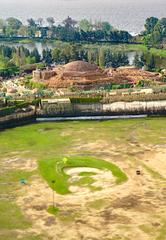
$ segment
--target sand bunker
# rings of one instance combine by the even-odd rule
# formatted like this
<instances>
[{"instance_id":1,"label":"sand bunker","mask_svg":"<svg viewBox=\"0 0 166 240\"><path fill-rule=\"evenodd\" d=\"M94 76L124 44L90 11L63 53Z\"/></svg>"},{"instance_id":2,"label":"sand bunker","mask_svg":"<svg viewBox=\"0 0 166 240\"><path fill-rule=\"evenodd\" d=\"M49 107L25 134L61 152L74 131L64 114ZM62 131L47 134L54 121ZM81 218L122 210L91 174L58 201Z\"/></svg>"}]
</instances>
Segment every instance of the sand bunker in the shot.
<instances>
[{"instance_id":1,"label":"sand bunker","mask_svg":"<svg viewBox=\"0 0 166 240\"><path fill-rule=\"evenodd\" d=\"M88 172L97 173L95 174L99 173L98 174L102 172L103 174L103 171L95 168L83 167L77 167L73 168L65 168L64 171L69 175L76 175L82 172Z\"/></svg>"},{"instance_id":2,"label":"sand bunker","mask_svg":"<svg viewBox=\"0 0 166 240\"><path fill-rule=\"evenodd\" d=\"M82 167L77 167L75 168L68 168L64 169L65 173L71 176L70 180L71 186L69 187L70 191L76 195L83 195L88 194L86 193L92 194L96 191L100 191L113 186L115 183L115 179L112 174L111 171L107 171L96 169L98 168ZM93 183L89 185L87 184L80 186L78 186L72 185L72 182L74 184L75 181L78 181L86 177L86 174L88 177L88 172L90 175L90 179L92 179Z\"/></svg>"}]
</instances>

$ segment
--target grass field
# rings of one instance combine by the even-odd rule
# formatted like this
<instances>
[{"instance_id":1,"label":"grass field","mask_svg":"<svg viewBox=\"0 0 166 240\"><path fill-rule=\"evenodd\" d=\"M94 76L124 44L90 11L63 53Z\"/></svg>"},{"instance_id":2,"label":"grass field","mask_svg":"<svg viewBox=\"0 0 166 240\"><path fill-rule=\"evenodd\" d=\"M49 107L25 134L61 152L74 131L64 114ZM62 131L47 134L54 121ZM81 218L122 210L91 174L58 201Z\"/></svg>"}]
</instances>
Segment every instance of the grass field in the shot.
<instances>
[{"instance_id":1,"label":"grass field","mask_svg":"<svg viewBox=\"0 0 166 240\"><path fill-rule=\"evenodd\" d=\"M107 170L111 171L113 175L117 178L115 183L119 184L122 183L127 180L127 177L116 165L109 162L91 157L77 157L73 156L75 157L64 158L60 157L58 158L48 159L44 159L40 161L39 162L39 168L41 173L44 178L48 182L49 186L57 192L61 194L66 194L70 192L68 184L68 180L70 176L65 173L63 169L70 167L70 168L77 167L88 167L100 169ZM92 182L92 178L86 176L86 177L82 178L82 183L88 184ZM55 180L55 184L53 186L52 181ZM79 183L81 183L80 180Z\"/></svg>"},{"instance_id":2,"label":"grass field","mask_svg":"<svg viewBox=\"0 0 166 240\"><path fill-rule=\"evenodd\" d=\"M122 120L110 121L95 121L48 123L43 123L14 128L0 132L0 233L0 240L12 240L16 239L27 240L60 239L64 240L89 239L111 240L115 239L130 240L134 239L143 240L165 240L165 226L166 222L165 211L165 193L164 188L165 184L166 134L166 118L155 118L151 119ZM55 189L55 196L56 208L55 215L51 208L52 200L52 189ZM135 173L137 169L141 170L141 176L137 177ZM20 179L25 179L27 182L26 186L20 183ZM51 184L54 179L56 184Z\"/></svg>"}]
</instances>

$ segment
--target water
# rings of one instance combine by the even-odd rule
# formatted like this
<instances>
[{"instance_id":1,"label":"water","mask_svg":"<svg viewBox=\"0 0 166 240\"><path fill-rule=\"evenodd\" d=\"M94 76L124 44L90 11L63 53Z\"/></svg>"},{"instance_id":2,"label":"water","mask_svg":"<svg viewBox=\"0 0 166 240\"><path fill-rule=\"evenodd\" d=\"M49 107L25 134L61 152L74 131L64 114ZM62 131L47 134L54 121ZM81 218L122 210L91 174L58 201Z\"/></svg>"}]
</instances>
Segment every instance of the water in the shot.
<instances>
[{"instance_id":1,"label":"water","mask_svg":"<svg viewBox=\"0 0 166 240\"><path fill-rule=\"evenodd\" d=\"M40 17L47 18L48 16L52 16L56 18L56 23L59 23L69 15L78 20L85 18L95 20L99 19L108 21L114 26L118 28L127 30L132 33L137 33L144 29L143 28L145 19L150 16L162 17L166 16L165 9L166 11L166 0L0 0L1 5L0 10L0 15L3 19L11 16L19 18L24 21L28 18L32 17L36 19Z\"/></svg>"},{"instance_id":2,"label":"water","mask_svg":"<svg viewBox=\"0 0 166 240\"><path fill-rule=\"evenodd\" d=\"M42 54L43 50L48 48L50 49L54 49L56 46L56 42L46 42L48 43L34 42L25 44L19 43L14 43L2 42L1 40L0 45L4 45L12 47L16 47L23 46L31 51L36 48L38 49L40 55L42 56ZM130 50L126 52L127 55L129 60L129 64L132 65L135 57L136 53L140 55L141 55L141 52L131 51Z\"/></svg>"}]
</instances>

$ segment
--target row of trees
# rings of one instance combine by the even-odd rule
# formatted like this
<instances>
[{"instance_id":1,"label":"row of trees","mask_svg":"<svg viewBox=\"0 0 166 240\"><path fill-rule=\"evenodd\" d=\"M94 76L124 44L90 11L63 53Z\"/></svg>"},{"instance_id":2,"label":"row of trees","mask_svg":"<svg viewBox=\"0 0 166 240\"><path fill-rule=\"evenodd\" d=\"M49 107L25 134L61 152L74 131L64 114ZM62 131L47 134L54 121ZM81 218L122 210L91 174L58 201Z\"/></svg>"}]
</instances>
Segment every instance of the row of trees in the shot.
<instances>
[{"instance_id":1,"label":"row of trees","mask_svg":"<svg viewBox=\"0 0 166 240\"><path fill-rule=\"evenodd\" d=\"M112 67L116 68L120 66L125 66L129 64L129 60L127 54L123 52L116 52L112 50L109 46L94 46L78 44L75 44L59 42L54 49L47 49L49 48L43 50L41 55L36 48L34 50L30 51L26 48L22 46L18 47L0 46L0 76L7 77L11 76L18 73L20 69L26 72L31 72L36 66L36 64L42 63L42 65L47 66L53 64L65 64L71 61L81 60L96 64L102 68ZM139 68L143 68L143 67L147 70L152 71L156 70L156 60L154 56L149 51L146 53L141 54L143 55L135 54L134 65Z\"/></svg>"},{"instance_id":2,"label":"row of trees","mask_svg":"<svg viewBox=\"0 0 166 240\"><path fill-rule=\"evenodd\" d=\"M57 25L55 23L55 19L52 17L48 17L45 22L43 18L36 19L31 18L27 20L27 24L23 24L20 20L12 17L5 20L0 19L0 37L7 37L11 38L16 37L30 38L53 39L64 41L99 41L122 42L133 42L133 37L126 31L120 31L112 27L109 22L105 22L99 21L94 22L84 19L78 22L70 17L66 18L61 24ZM166 37L166 18L159 19L155 17L151 17L146 19L145 26L145 31L141 34L143 34L144 43L149 46L156 46L160 45L165 41Z\"/></svg>"},{"instance_id":3,"label":"row of trees","mask_svg":"<svg viewBox=\"0 0 166 240\"><path fill-rule=\"evenodd\" d=\"M11 17L6 20L0 19L0 35L4 37L25 37L30 38L55 39L65 41L100 41L123 42L128 42L132 41L132 36L126 31L120 31L114 28L107 22L97 21L93 23L85 19L78 22L73 19L69 17L62 22L63 23L56 26L55 23L55 19L51 17L47 18L47 24L44 24L44 20L41 18L35 20L31 18L27 20L27 25L24 24L18 19Z\"/></svg>"},{"instance_id":4,"label":"row of trees","mask_svg":"<svg viewBox=\"0 0 166 240\"><path fill-rule=\"evenodd\" d=\"M22 46L18 47L12 47L1 45L0 48L0 56L11 62L17 66L19 67L26 64L30 64L37 63L41 61L41 57L37 49L35 48L34 50L30 51L26 48Z\"/></svg>"},{"instance_id":5,"label":"row of trees","mask_svg":"<svg viewBox=\"0 0 166 240\"><path fill-rule=\"evenodd\" d=\"M133 64L138 68L142 69L144 66L145 70L152 71L156 71L156 63L154 55L149 52L148 53L140 55L136 54L135 57L134 62Z\"/></svg>"},{"instance_id":6,"label":"row of trees","mask_svg":"<svg viewBox=\"0 0 166 240\"><path fill-rule=\"evenodd\" d=\"M161 46L161 45L166 39L166 18L163 18L159 19L155 17L151 17L146 19L145 27L145 31L143 32L144 40L145 44L151 46Z\"/></svg>"},{"instance_id":7,"label":"row of trees","mask_svg":"<svg viewBox=\"0 0 166 240\"><path fill-rule=\"evenodd\" d=\"M78 60L82 60L97 64L101 67L115 67L124 66L129 64L128 56L124 53L120 52L112 52L112 51L109 47L91 48L87 47L87 48L82 45L78 44L60 43L55 49L51 50L47 49L43 51L43 60L48 64L52 62L53 62L57 64L65 64L71 61Z\"/></svg>"},{"instance_id":8,"label":"row of trees","mask_svg":"<svg viewBox=\"0 0 166 240\"><path fill-rule=\"evenodd\" d=\"M37 49L34 49L34 50L30 52L28 49L23 47L23 46L15 48L16 47L11 47L5 46L1 45L3 46L0 46L0 76L3 77L10 77L14 75L19 73L19 71L20 67L27 64L31 64L38 63L41 61L41 57Z\"/></svg>"},{"instance_id":9,"label":"row of trees","mask_svg":"<svg viewBox=\"0 0 166 240\"><path fill-rule=\"evenodd\" d=\"M64 43L59 43L56 48L52 49L44 49L41 56L36 48L32 51L30 51L26 48L22 46L18 47L0 46L0 76L7 77L14 75L18 73L20 69L28 69L24 67L33 65L37 63L42 63L47 66L53 64L65 64L71 61L78 60L82 60L97 64L101 67L117 67L126 65L129 63L127 55L123 53L119 52L114 52L108 47L85 47L85 45Z\"/></svg>"}]
</instances>

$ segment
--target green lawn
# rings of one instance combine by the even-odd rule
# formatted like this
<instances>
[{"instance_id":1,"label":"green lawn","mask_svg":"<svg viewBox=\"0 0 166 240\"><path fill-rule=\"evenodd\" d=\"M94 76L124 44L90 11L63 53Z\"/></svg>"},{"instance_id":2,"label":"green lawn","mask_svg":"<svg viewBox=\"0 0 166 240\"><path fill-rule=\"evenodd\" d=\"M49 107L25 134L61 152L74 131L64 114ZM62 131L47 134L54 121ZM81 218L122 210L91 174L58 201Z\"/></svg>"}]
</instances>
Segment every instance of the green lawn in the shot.
<instances>
[{"instance_id":1,"label":"green lawn","mask_svg":"<svg viewBox=\"0 0 166 240\"><path fill-rule=\"evenodd\" d=\"M0 203L0 211L1 215L0 222L0 229L15 229L16 227L20 229L25 229L31 226L28 220L22 214L19 208L13 203L9 201L5 200L1 200ZM8 215L8 214L10 214L10 219Z\"/></svg>"},{"instance_id":2,"label":"green lawn","mask_svg":"<svg viewBox=\"0 0 166 240\"><path fill-rule=\"evenodd\" d=\"M69 189L69 184L68 179L69 181L70 176L65 173L64 169L68 167L87 167L94 168L111 171L114 177L116 177L116 183L121 183L127 180L127 178L126 174L122 172L119 167L112 163L102 160L91 157L78 157L72 156L74 157L61 158L63 157L58 157L51 159L44 159L39 161L39 167L41 174L46 181L48 182L49 186L53 189L58 193L62 194L66 194L70 192ZM90 177L85 176L76 184L80 185L89 184L93 183L93 179ZM55 183L53 184L52 182L54 179Z\"/></svg>"}]
</instances>

